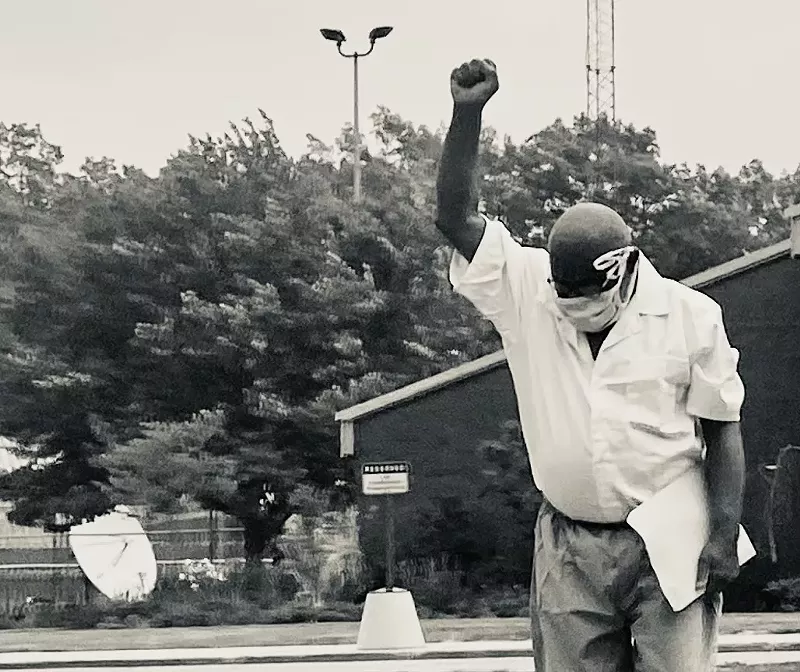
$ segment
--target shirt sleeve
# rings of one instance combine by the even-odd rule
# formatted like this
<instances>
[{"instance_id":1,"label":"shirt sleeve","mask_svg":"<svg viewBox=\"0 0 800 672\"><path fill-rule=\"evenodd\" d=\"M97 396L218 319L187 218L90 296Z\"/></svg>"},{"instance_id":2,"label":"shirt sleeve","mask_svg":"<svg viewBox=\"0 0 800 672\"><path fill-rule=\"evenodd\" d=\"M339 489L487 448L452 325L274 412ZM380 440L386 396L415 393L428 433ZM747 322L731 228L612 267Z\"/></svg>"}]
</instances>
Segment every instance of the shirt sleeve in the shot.
<instances>
[{"instance_id":1,"label":"shirt sleeve","mask_svg":"<svg viewBox=\"0 0 800 672\"><path fill-rule=\"evenodd\" d=\"M519 311L528 294L537 290L539 285L546 280L549 267L549 257L546 250L519 245L501 222L484 217L485 227L482 239L471 262L455 251L451 262L449 275L454 290L469 300L486 319L490 320L501 335L507 336L513 332L519 323Z\"/></svg>"},{"instance_id":2,"label":"shirt sleeve","mask_svg":"<svg viewBox=\"0 0 800 672\"><path fill-rule=\"evenodd\" d=\"M706 317L702 319L698 335L699 345L692 362L687 402L687 411L692 415L699 418L723 422L738 422L745 394L744 385L738 373L739 352L730 345L723 322L721 309L715 302L714 309L705 313Z\"/></svg>"}]
</instances>

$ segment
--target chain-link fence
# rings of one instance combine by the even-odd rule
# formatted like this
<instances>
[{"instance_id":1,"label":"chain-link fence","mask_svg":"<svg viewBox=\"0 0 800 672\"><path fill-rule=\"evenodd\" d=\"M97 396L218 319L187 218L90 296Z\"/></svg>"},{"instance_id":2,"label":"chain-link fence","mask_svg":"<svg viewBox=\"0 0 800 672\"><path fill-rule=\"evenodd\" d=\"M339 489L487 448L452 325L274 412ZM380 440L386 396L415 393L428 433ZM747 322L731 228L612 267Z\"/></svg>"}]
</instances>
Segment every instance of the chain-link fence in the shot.
<instances>
[{"instance_id":1,"label":"chain-link fence","mask_svg":"<svg viewBox=\"0 0 800 672\"><path fill-rule=\"evenodd\" d=\"M241 557L243 548L242 529L234 527L227 527L212 530L196 528L165 530L150 530L146 533L153 547L157 560L212 559L228 559ZM41 533L36 536L9 535L0 537L0 566L12 564L59 564L75 562L65 534L51 534Z\"/></svg>"},{"instance_id":2,"label":"chain-link fence","mask_svg":"<svg viewBox=\"0 0 800 672\"><path fill-rule=\"evenodd\" d=\"M38 603L52 603L58 605L86 604L97 592L86 579L70 549L67 534L49 534L39 531L32 533L26 530L23 534L0 536L0 614L11 615ZM174 576L185 570L185 560L208 560L219 563L243 561L243 528L223 525L231 523L230 519L214 520L204 526L201 518L162 521L152 526L173 527L175 529L147 529L145 533L152 545L158 566L159 578ZM323 524L312 531L290 524L277 545L285 559L281 566L291 569L295 565L303 565L304 582L315 583L333 570L327 558L343 551L352 552L357 548L354 509L334 524Z\"/></svg>"},{"instance_id":3,"label":"chain-link fence","mask_svg":"<svg viewBox=\"0 0 800 672\"><path fill-rule=\"evenodd\" d=\"M71 551L66 534L41 534L35 535L11 535L0 538L0 613L11 614L24 605L39 601L63 604L85 604L93 590L87 582ZM146 534L151 543L158 563L160 576L173 571L177 574L186 559L194 560L205 559L221 561L241 558L243 549L242 528L225 527L216 529L189 528L166 530L149 530Z\"/></svg>"}]
</instances>

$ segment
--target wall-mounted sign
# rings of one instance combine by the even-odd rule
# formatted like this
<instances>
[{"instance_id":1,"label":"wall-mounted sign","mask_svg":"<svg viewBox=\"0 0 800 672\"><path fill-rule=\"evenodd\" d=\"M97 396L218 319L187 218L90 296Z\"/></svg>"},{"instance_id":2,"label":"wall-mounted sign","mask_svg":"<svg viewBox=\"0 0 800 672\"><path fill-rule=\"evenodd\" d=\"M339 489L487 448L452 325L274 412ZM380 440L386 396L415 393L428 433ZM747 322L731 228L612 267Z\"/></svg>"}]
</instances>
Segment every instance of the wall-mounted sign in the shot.
<instances>
[{"instance_id":1,"label":"wall-mounted sign","mask_svg":"<svg viewBox=\"0 0 800 672\"><path fill-rule=\"evenodd\" d=\"M362 465L362 491L364 495L379 495L402 494L409 492L410 483L409 479L410 471L410 464L406 462L386 462L384 463L369 463Z\"/></svg>"}]
</instances>

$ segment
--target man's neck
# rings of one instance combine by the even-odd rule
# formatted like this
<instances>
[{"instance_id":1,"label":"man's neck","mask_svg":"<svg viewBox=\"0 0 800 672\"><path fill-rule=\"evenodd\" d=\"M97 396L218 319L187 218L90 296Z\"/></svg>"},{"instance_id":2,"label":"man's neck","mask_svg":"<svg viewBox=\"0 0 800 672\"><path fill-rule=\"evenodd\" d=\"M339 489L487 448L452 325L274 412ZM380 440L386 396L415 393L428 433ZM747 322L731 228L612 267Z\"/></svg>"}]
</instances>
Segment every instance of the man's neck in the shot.
<instances>
[{"instance_id":1,"label":"man's neck","mask_svg":"<svg viewBox=\"0 0 800 672\"><path fill-rule=\"evenodd\" d=\"M594 360L596 360L603 343L610 332L614 325L613 324L599 332L591 333L586 332L586 337Z\"/></svg>"}]
</instances>

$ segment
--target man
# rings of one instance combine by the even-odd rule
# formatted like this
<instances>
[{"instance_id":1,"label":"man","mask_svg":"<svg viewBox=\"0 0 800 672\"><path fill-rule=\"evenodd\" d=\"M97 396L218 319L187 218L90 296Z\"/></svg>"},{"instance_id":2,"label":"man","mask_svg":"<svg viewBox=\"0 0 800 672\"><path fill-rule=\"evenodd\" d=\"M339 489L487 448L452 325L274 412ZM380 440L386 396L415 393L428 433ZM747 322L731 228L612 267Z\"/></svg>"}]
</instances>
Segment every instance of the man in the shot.
<instances>
[{"instance_id":1,"label":"man","mask_svg":"<svg viewBox=\"0 0 800 672\"><path fill-rule=\"evenodd\" d=\"M495 65L489 60L473 60L452 71L451 82L454 110L441 161L438 184L438 227L455 249L450 271L453 288L471 301L500 333L514 383L522 427L536 483L545 498L536 524L531 606L536 672L695 672L713 668L722 587L738 575L737 542L744 483L744 458L738 420L745 392L737 372L738 354L728 343L720 307L709 297L661 276L632 242L631 231L616 212L600 204L582 203L567 210L554 224L546 250L520 246L500 222L477 214L476 165L483 106L499 88ZM665 600L642 540L625 521L633 509L691 470L704 471L712 530L698 567L698 589L708 586L703 596L677 614Z\"/></svg>"}]
</instances>

